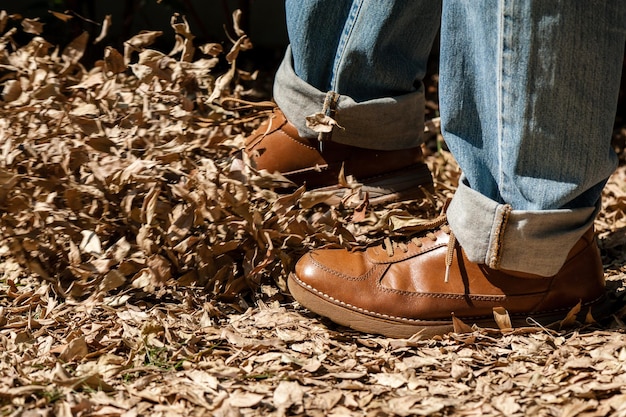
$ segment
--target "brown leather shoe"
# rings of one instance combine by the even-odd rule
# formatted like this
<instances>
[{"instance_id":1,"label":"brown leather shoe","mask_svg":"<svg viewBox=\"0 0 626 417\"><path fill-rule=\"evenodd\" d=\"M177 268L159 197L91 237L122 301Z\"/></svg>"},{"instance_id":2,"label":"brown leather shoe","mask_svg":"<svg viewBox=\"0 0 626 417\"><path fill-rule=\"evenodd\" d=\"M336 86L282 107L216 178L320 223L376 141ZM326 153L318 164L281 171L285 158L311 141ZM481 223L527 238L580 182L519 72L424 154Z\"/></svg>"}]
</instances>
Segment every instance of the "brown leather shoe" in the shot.
<instances>
[{"instance_id":1,"label":"brown leather shoe","mask_svg":"<svg viewBox=\"0 0 626 417\"><path fill-rule=\"evenodd\" d=\"M366 149L326 141L321 152L318 140L301 137L294 126L288 122L280 109L275 109L272 116L258 128L246 139L245 150L256 169L280 173L298 186L305 184L308 189L323 189L345 191L338 183L338 177L343 165L345 177L352 175L370 195L370 202L375 203L413 199L423 196L420 185L432 191L433 184L431 174L423 159L421 148L386 151Z\"/></svg>"},{"instance_id":2,"label":"brown leather shoe","mask_svg":"<svg viewBox=\"0 0 626 417\"><path fill-rule=\"evenodd\" d=\"M545 277L508 273L470 262L452 235L443 215L435 224L437 228L423 233L407 242L400 244L388 241L384 244L353 252L341 249L314 250L299 260L293 273L289 276L288 285L293 297L303 306L340 324L368 333L376 333L391 337L409 337L419 332L428 337L453 331L452 314L467 324L494 328L493 308L502 307L509 313L514 327L528 326L527 318L531 317L541 323L551 323L564 318L580 301L584 307L599 303L605 295L602 263L592 228L581 238L569 253L566 263L555 276Z\"/></svg>"}]
</instances>

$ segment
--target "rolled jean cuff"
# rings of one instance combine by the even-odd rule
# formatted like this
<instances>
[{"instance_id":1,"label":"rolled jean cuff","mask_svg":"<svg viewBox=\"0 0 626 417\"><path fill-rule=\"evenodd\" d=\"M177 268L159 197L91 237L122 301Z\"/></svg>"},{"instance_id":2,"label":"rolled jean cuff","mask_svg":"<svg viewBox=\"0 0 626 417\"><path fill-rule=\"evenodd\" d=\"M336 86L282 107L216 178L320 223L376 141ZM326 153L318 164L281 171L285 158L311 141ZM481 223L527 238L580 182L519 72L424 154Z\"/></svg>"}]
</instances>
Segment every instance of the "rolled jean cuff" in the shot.
<instances>
[{"instance_id":1,"label":"rolled jean cuff","mask_svg":"<svg viewBox=\"0 0 626 417\"><path fill-rule=\"evenodd\" d=\"M406 149L419 146L423 140L424 122L424 96L423 87L413 92L398 96L379 98L356 103L351 97L340 95L337 103L335 119L340 126L333 129L331 141L364 148L383 150ZM288 47L283 60L276 73L273 92L274 99L286 117L297 129L302 137L316 138L318 134L306 126L306 117L322 112L324 101L328 92L322 92L297 76L293 68L291 49Z\"/></svg>"},{"instance_id":2,"label":"rolled jean cuff","mask_svg":"<svg viewBox=\"0 0 626 417\"><path fill-rule=\"evenodd\" d=\"M451 228L469 260L494 269L501 269L545 276L553 276L561 269L572 247L592 225L599 210L600 203L595 207L538 211L514 210L508 204L501 204L488 198L469 187L466 180L462 177L458 188L447 210L447 217Z\"/></svg>"}]
</instances>

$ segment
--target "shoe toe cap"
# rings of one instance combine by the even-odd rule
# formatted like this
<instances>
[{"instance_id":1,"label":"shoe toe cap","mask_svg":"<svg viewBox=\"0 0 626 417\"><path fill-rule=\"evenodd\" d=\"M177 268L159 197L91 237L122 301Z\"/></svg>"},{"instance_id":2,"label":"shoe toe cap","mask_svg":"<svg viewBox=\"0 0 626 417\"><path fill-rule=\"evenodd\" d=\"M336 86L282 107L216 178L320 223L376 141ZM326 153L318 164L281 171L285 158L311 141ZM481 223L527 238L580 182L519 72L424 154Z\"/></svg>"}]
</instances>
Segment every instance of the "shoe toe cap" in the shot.
<instances>
[{"instance_id":1,"label":"shoe toe cap","mask_svg":"<svg viewBox=\"0 0 626 417\"><path fill-rule=\"evenodd\" d=\"M338 281L350 281L359 280L368 273L368 266L363 257L361 252L350 252L343 250L328 249L326 250L316 250L308 253L301 258L297 263L295 269L295 275L303 282L318 288L326 283L332 282L335 286Z\"/></svg>"}]
</instances>

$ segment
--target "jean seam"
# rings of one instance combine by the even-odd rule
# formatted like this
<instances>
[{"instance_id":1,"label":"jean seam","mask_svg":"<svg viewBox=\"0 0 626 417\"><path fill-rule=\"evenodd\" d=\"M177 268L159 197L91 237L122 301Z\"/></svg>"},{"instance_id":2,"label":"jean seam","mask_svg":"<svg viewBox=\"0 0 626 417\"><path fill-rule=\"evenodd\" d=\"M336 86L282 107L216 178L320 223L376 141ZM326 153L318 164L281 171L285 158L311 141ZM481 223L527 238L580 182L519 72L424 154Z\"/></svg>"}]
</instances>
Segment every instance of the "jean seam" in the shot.
<instances>
[{"instance_id":1,"label":"jean seam","mask_svg":"<svg viewBox=\"0 0 626 417\"><path fill-rule=\"evenodd\" d=\"M355 25L355 23L360 13L363 2L363 0L357 0L359 1L354 1L347 19L338 45L330 81L329 89L333 91L337 91L337 76L341 62L343 61L345 51Z\"/></svg>"},{"instance_id":2,"label":"jean seam","mask_svg":"<svg viewBox=\"0 0 626 417\"><path fill-rule=\"evenodd\" d=\"M493 269L500 269L500 266L502 258L502 250L505 231L512 209L511 205L505 204L507 205L500 205L496 210L496 215L494 221L492 236L496 237L491 243L488 252L487 266Z\"/></svg>"},{"instance_id":3,"label":"jean seam","mask_svg":"<svg viewBox=\"0 0 626 417\"><path fill-rule=\"evenodd\" d=\"M503 97L502 84L504 61L504 16L505 0L498 1L498 35L496 53L497 53L496 82L496 100L497 114L496 127L497 131L496 135L498 143L498 183L503 184L503 173L502 166L503 162L502 151L503 129Z\"/></svg>"}]
</instances>

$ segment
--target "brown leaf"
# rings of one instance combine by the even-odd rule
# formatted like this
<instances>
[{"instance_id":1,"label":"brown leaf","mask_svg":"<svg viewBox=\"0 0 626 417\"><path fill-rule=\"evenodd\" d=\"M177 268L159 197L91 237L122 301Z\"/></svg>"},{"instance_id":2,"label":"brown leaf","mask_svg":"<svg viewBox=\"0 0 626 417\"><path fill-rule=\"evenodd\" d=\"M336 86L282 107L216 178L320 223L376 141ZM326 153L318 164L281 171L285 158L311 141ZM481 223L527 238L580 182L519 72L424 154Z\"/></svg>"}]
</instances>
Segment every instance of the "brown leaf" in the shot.
<instances>
[{"instance_id":1,"label":"brown leaf","mask_svg":"<svg viewBox=\"0 0 626 417\"><path fill-rule=\"evenodd\" d=\"M126 283L126 277L118 270L110 270L105 276L100 284L100 291L105 292L105 293L120 287Z\"/></svg>"},{"instance_id":2,"label":"brown leaf","mask_svg":"<svg viewBox=\"0 0 626 417\"><path fill-rule=\"evenodd\" d=\"M78 266L81 262L81 256L79 247L72 241L70 239L69 246L70 244L70 249L68 253L68 257L70 264L74 266Z\"/></svg>"},{"instance_id":3,"label":"brown leaf","mask_svg":"<svg viewBox=\"0 0 626 417\"><path fill-rule=\"evenodd\" d=\"M153 187L145 198L142 207L142 215L145 219L145 223L148 225L152 224L156 216L156 211L158 199L161 191L158 187Z\"/></svg>"},{"instance_id":4,"label":"brown leaf","mask_svg":"<svg viewBox=\"0 0 626 417\"><path fill-rule=\"evenodd\" d=\"M233 27L237 36L242 37L240 36L245 36L245 32L241 29L241 24L240 24L242 16L242 12L241 9L237 9L233 11L232 15L233 23Z\"/></svg>"},{"instance_id":5,"label":"brown leaf","mask_svg":"<svg viewBox=\"0 0 626 417\"><path fill-rule=\"evenodd\" d=\"M74 39L63 49L62 56L67 63L72 65L77 63L84 55L87 44L89 38L89 34L85 31Z\"/></svg>"},{"instance_id":6,"label":"brown leaf","mask_svg":"<svg viewBox=\"0 0 626 417\"><path fill-rule=\"evenodd\" d=\"M43 385L36 385L27 385L16 387L12 387L7 389L3 389L0 393L0 397L10 399L17 398L21 398L28 397L35 394L43 392L48 388Z\"/></svg>"},{"instance_id":7,"label":"brown leaf","mask_svg":"<svg viewBox=\"0 0 626 417\"><path fill-rule=\"evenodd\" d=\"M211 56L216 57L223 53L223 47L221 44L217 43L206 43L208 44L204 44L199 47L200 51L206 55L210 55Z\"/></svg>"},{"instance_id":8,"label":"brown leaf","mask_svg":"<svg viewBox=\"0 0 626 417\"><path fill-rule=\"evenodd\" d=\"M83 230L81 233L83 237L81 242L79 246L80 250L84 253L95 254L97 255L102 253L102 247L100 239L97 234L93 231Z\"/></svg>"},{"instance_id":9,"label":"brown leaf","mask_svg":"<svg viewBox=\"0 0 626 417\"><path fill-rule=\"evenodd\" d=\"M102 24L101 30L99 35L96 38L93 43L96 44L100 43L101 41L105 39L108 34L108 31L111 26L112 22L112 15L106 15Z\"/></svg>"},{"instance_id":10,"label":"brown leaf","mask_svg":"<svg viewBox=\"0 0 626 417\"><path fill-rule=\"evenodd\" d=\"M576 323L578 313L580 313L582 306L582 299L580 302L571 309L570 310L567 315L564 319L560 321L559 326L561 328L563 328L570 327Z\"/></svg>"},{"instance_id":11,"label":"brown leaf","mask_svg":"<svg viewBox=\"0 0 626 417\"><path fill-rule=\"evenodd\" d=\"M240 390L238 390L229 395L228 399L230 406L238 408L249 408L257 406L266 396L261 394L256 394L252 392L248 392Z\"/></svg>"},{"instance_id":12,"label":"brown leaf","mask_svg":"<svg viewBox=\"0 0 626 417\"><path fill-rule=\"evenodd\" d=\"M36 35L40 35L43 31L43 26L44 24L39 21L39 18L32 19L28 18L24 18L21 23L23 30L27 33L28 33Z\"/></svg>"},{"instance_id":13,"label":"brown leaf","mask_svg":"<svg viewBox=\"0 0 626 417\"><path fill-rule=\"evenodd\" d=\"M104 68L106 72L110 72L115 74L119 74L124 72L128 67L125 63L124 59L120 53L116 49L112 47L106 47L104 57Z\"/></svg>"},{"instance_id":14,"label":"brown leaf","mask_svg":"<svg viewBox=\"0 0 626 417\"><path fill-rule=\"evenodd\" d=\"M62 22L67 22L73 18L73 16L65 13L55 12L57 11L48 10L48 12L58 19L64 21Z\"/></svg>"},{"instance_id":15,"label":"brown leaf","mask_svg":"<svg viewBox=\"0 0 626 417\"><path fill-rule=\"evenodd\" d=\"M154 278L154 282L160 285L165 283L172 277L171 264L167 259L162 256L158 255L153 255L147 259L147 264Z\"/></svg>"},{"instance_id":16,"label":"brown leaf","mask_svg":"<svg viewBox=\"0 0 626 417\"><path fill-rule=\"evenodd\" d=\"M466 333L472 333L473 331L472 327L463 322L462 320L458 318L453 314L451 315L453 324L454 332L459 334Z\"/></svg>"},{"instance_id":17,"label":"brown leaf","mask_svg":"<svg viewBox=\"0 0 626 417\"><path fill-rule=\"evenodd\" d=\"M508 312L505 308L501 307L493 307L493 313L494 319L498 327L501 331L506 332L510 331L513 329L510 317Z\"/></svg>"},{"instance_id":18,"label":"brown leaf","mask_svg":"<svg viewBox=\"0 0 626 417\"><path fill-rule=\"evenodd\" d=\"M232 65L228 72L218 77L213 88L213 90L207 100L211 103L218 99L224 95L228 94L230 90L230 85L234 78L236 72L236 68Z\"/></svg>"},{"instance_id":19,"label":"brown leaf","mask_svg":"<svg viewBox=\"0 0 626 417\"><path fill-rule=\"evenodd\" d=\"M318 133L326 133L331 132L334 127L337 127L343 129L334 119L328 116L323 113L317 113L305 117L307 127Z\"/></svg>"},{"instance_id":20,"label":"brown leaf","mask_svg":"<svg viewBox=\"0 0 626 417\"><path fill-rule=\"evenodd\" d=\"M174 14L171 19L170 23L172 27L177 35L181 35L183 39L182 46L182 55L181 60L184 62L191 62L194 56L195 48L193 44L193 39L196 37L191 33L189 25L184 14L182 17L183 22L176 22L179 16L178 14Z\"/></svg>"},{"instance_id":21,"label":"brown leaf","mask_svg":"<svg viewBox=\"0 0 626 417\"><path fill-rule=\"evenodd\" d=\"M285 410L302 403L304 394L302 387L296 381L281 381L274 391L273 398L273 405L280 410Z\"/></svg>"},{"instance_id":22,"label":"brown leaf","mask_svg":"<svg viewBox=\"0 0 626 417\"><path fill-rule=\"evenodd\" d=\"M18 99L22 93L22 89L19 80L9 80L4 83L4 87L2 93L2 99L6 102L10 102L14 101Z\"/></svg>"},{"instance_id":23,"label":"brown leaf","mask_svg":"<svg viewBox=\"0 0 626 417\"><path fill-rule=\"evenodd\" d=\"M59 357L63 362L69 362L82 359L88 354L89 350L84 338L80 337L81 338L76 338L69 342L62 352Z\"/></svg>"},{"instance_id":24,"label":"brown leaf","mask_svg":"<svg viewBox=\"0 0 626 417\"><path fill-rule=\"evenodd\" d=\"M144 48L154 43L155 40L164 33L161 31L142 31L142 32L134 36L130 39L124 44L124 61L125 65L129 65L131 60L132 53L136 51L140 51Z\"/></svg>"}]
</instances>

